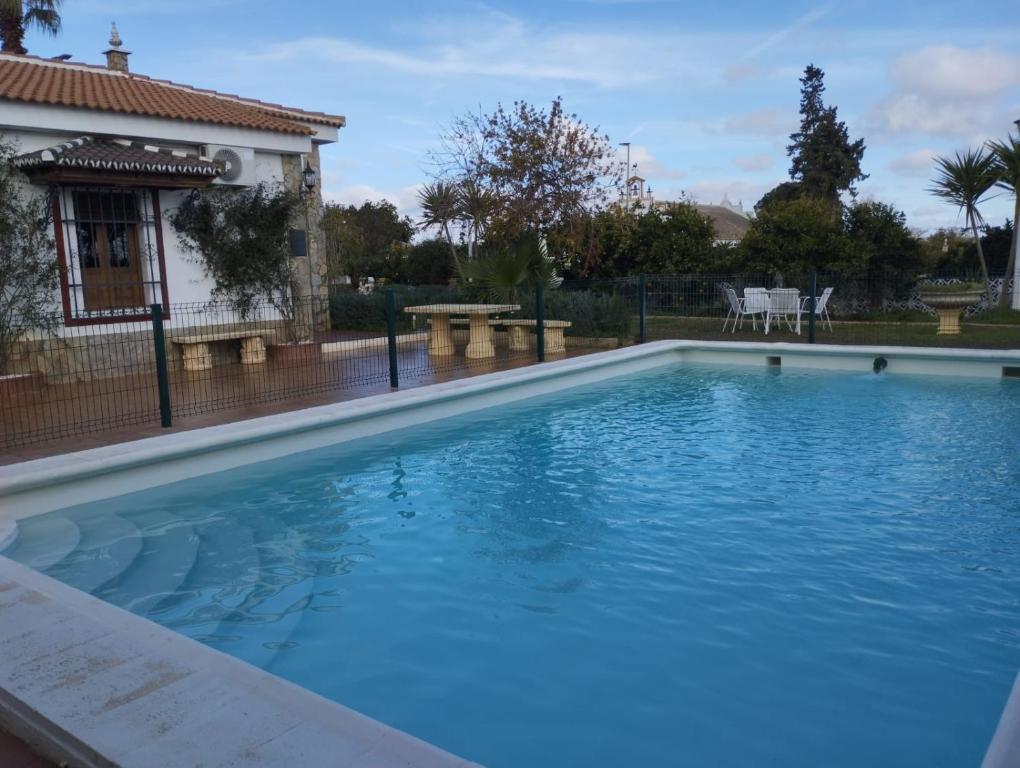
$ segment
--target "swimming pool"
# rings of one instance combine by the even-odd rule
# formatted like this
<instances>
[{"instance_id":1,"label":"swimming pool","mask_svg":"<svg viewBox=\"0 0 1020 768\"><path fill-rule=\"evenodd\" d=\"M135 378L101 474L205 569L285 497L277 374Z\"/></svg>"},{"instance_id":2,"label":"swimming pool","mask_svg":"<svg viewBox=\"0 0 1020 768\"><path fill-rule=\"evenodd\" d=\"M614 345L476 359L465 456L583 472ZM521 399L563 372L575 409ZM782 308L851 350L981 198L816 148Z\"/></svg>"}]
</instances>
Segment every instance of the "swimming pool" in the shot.
<instances>
[{"instance_id":1,"label":"swimming pool","mask_svg":"<svg viewBox=\"0 0 1020 768\"><path fill-rule=\"evenodd\" d=\"M22 520L16 545L4 554L471 759L493 766L632 765L958 765L979 763L1020 662L1020 388L1018 382L672 366L571 391Z\"/></svg>"}]
</instances>

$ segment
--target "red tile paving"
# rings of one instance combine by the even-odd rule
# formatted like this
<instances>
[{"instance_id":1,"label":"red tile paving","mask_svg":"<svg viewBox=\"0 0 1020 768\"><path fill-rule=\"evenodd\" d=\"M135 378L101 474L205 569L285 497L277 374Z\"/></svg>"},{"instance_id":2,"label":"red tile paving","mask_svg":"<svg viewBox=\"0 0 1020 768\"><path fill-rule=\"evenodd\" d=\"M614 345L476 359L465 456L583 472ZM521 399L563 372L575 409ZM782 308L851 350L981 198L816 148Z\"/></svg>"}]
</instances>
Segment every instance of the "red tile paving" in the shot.
<instances>
[{"instance_id":1,"label":"red tile paving","mask_svg":"<svg viewBox=\"0 0 1020 768\"><path fill-rule=\"evenodd\" d=\"M158 400L154 375L150 372L125 377L46 386L18 394L0 406L0 465L152 436L230 422L389 392L388 361L385 348L333 356L302 364L218 365L206 372L176 372L171 379L171 400L174 411L173 427L168 431L160 427ZM401 389L535 364L534 352L511 353L499 348L497 358L473 361L460 354L447 358L430 358L420 346L400 349ZM597 349L572 347L566 355L586 354Z\"/></svg>"},{"instance_id":2,"label":"red tile paving","mask_svg":"<svg viewBox=\"0 0 1020 768\"><path fill-rule=\"evenodd\" d=\"M0 731L0 768L54 768L55 764L37 754L21 741L4 731Z\"/></svg>"}]
</instances>

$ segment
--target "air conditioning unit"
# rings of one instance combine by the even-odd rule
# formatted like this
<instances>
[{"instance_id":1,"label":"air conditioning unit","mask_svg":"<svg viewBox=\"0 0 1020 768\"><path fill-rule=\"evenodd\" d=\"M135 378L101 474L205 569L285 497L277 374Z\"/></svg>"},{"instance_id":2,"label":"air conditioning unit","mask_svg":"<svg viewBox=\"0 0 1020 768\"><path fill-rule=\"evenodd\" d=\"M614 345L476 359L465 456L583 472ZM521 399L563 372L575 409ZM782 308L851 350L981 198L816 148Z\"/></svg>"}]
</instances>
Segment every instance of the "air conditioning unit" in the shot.
<instances>
[{"instance_id":1,"label":"air conditioning unit","mask_svg":"<svg viewBox=\"0 0 1020 768\"><path fill-rule=\"evenodd\" d=\"M235 186L251 186L256 183L255 164L255 153L253 149L240 147L216 145L205 145L203 149L203 156L207 158L221 162L226 168L225 172L214 180L213 184Z\"/></svg>"}]
</instances>

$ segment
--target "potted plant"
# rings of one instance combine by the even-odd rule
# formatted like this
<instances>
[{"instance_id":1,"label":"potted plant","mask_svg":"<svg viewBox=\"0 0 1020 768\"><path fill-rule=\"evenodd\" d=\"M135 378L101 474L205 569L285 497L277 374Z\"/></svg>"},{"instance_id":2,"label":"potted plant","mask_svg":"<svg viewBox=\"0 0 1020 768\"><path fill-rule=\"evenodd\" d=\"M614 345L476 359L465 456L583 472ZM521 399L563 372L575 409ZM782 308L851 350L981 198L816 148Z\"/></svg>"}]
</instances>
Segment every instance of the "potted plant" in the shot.
<instances>
[{"instance_id":1,"label":"potted plant","mask_svg":"<svg viewBox=\"0 0 1020 768\"><path fill-rule=\"evenodd\" d=\"M311 340L314 314L309 300L299 299L296 268L292 258L290 237L291 225L300 205L300 197L278 185L262 183L250 187L235 190L221 187L194 191L170 217L183 248L193 254L214 282L213 295L226 301L244 321L260 317L260 310L271 307L279 319L284 336L273 335L267 347L270 359L279 360L309 359L321 355L321 347Z\"/></svg>"},{"instance_id":2,"label":"potted plant","mask_svg":"<svg viewBox=\"0 0 1020 768\"><path fill-rule=\"evenodd\" d=\"M936 311L940 320L937 335L960 335L959 317L963 309L980 301L984 295L985 289L981 283L967 283L935 284L928 282L920 285L920 298L922 302Z\"/></svg>"},{"instance_id":3,"label":"potted plant","mask_svg":"<svg viewBox=\"0 0 1020 768\"><path fill-rule=\"evenodd\" d=\"M0 140L0 398L34 388L46 380L41 372L31 370L19 348L30 338L51 335L59 324L59 315L53 302L58 285L59 269L50 227L52 206L46 197L32 193L10 161L14 151L10 144Z\"/></svg>"}]
</instances>

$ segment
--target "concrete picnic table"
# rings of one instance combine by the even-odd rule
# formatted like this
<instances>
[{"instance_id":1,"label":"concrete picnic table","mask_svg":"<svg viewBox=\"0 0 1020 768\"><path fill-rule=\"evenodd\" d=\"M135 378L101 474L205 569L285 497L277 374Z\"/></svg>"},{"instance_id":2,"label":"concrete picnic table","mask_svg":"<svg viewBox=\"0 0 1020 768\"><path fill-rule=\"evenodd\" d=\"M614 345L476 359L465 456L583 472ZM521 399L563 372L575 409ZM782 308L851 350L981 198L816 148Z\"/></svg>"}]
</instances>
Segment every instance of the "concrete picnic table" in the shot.
<instances>
[{"instance_id":1,"label":"concrete picnic table","mask_svg":"<svg viewBox=\"0 0 1020 768\"><path fill-rule=\"evenodd\" d=\"M467 315L469 320L469 341L465 353L466 358L487 358L495 356L492 329L489 323L489 315L520 310L520 306L515 304L433 304L405 307L403 311L409 314L426 314L431 316L431 325L428 338L428 350L430 354L441 356L454 354L454 347L450 332L449 315Z\"/></svg>"}]
</instances>

